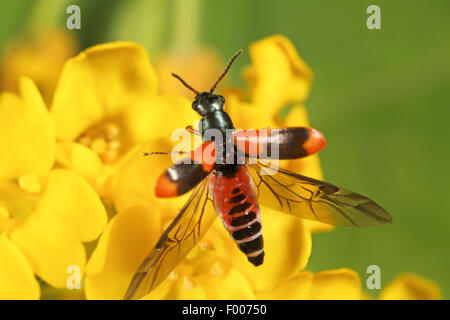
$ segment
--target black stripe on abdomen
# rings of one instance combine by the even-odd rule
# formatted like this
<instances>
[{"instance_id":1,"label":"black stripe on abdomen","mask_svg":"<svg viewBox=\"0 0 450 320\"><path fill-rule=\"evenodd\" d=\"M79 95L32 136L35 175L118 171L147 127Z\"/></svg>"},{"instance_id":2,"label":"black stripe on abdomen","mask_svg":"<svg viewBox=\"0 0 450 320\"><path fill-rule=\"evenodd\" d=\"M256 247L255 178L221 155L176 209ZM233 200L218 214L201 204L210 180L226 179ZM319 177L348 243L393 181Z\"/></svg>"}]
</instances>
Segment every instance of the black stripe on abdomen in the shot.
<instances>
[{"instance_id":1,"label":"black stripe on abdomen","mask_svg":"<svg viewBox=\"0 0 450 320\"><path fill-rule=\"evenodd\" d=\"M246 196L243 194L239 194L235 196L230 199L229 204L239 203L246 199Z\"/></svg>"},{"instance_id":2,"label":"black stripe on abdomen","mask_svg":"<svg viewBox=\"0 0 450 320\"><path fill-rule=\"evenodd\" d=\"M244 240L253 236L262 230L261 224L259 221L255 221L255 222L241 229L236 230L232 232L232 235L235 240Z\"/></svg>"},{"instance_id":3,"label":"black stripe on abdomen","mask_svg":"<svg viewBox=\"0 0 450 320\"><path fill-rule=\"evenodd\" d=\"M233 189L232 194L235 194L240 192L241 191L239 187L237 187Z\"/></svg>"},{"instance_id":4,"label":"black stripe on abdomen","mask_svg":"<svg viewBox=\"0 0 450 320\"><path fill-rule=\"evenodd\" d=\"M255 212L253 211L248 211L250 212L245 212L244 214L237 217L232 218L230 225L233 227L243 226L247 224L256 219L257 216Z\"/></svg>"},{"instance_id":5,"label":"black stripe on abdomen","mask_svg":"<svg viewBox=\"0 0 450 320\"><path fill-rule=\"evenodd\" d=\"M232 215L240 213L246 210L250 207L251 207L251 203L247 202L244 202L244 203L237 205L233 207L232 208L228 213L230 215Z\"/></svg>"},{"instance_id":6,"label":"black stripe on abdomen","mask_svg":"<svg viewBox=\"0 0 450 320\"><path fill-rule=\"evenodd\" d=\"M248 254L256 252L263 249L263 240L262 236L260 236L252 240L246 242L242 242L238 244L239 248L244 254Z\"/></svg>"}]
</instances>

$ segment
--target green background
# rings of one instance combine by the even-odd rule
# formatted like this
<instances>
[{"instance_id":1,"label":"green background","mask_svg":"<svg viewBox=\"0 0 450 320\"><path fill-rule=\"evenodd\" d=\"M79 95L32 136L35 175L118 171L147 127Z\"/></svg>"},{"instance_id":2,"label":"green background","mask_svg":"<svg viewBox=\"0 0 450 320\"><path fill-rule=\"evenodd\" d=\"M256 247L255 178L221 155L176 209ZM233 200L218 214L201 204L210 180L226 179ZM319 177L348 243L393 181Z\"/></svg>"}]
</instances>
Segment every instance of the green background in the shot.
<instances>
[{"instance_id":1,"label":"green background","mask_svg":"<svg viewBox=\"0 0 450 320\"><path fill-rule=\"evenodd\" d=\"M152 56L176 45L207 45L216 49L225 60L239 48L247 48L251 42L272 34L282 34L290 38L315 75L313 89L306 103L312 125L322 131L326 137L328 145L320 154L326 180L359 192L377 201L391 213L395 221L392 226L381 228L355 229L338 228L333 232L314 235L312 255L308 267L312 271L348 267L360 272L364 286L367 266L374 264L381 267L382 287L402 272L412 272L438 282L446 299L450 298L450 136L448 123L450 114L450 0L418 1L244 1L240 0L212 1L181 0L175 1L94 1L19 1L0 3L0 49L11 39L30 29L37 30L46 25L65 27L65 7L76 2L81 7L82 29L75 32L83 48L98 43L113 40L133 40L144 44ZM369 30L366 26L366 7L375 3L381 7L381 30ZM250 62L246 54L232 71L231 80L237 84L244 84L238 69Z\"/></svg>"}]
</instances>

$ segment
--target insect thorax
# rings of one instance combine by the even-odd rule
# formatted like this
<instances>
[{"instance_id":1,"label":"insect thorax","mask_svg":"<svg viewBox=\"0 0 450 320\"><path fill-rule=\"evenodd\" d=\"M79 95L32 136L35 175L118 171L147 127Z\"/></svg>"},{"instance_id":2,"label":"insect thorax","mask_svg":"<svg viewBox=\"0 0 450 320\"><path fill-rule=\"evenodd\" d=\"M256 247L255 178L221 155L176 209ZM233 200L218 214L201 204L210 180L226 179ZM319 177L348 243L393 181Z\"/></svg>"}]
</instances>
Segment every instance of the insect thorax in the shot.
<instances>
[{"instance_id":1,"label":"insect thorax","mask_svg":"<svg viewBox=\"0 0 450 320\"><path fill-rule=\"evenodd\" d=\"M227 138L227 129L228 131L228 135L234 131L234 127L232 122L228 114L224 111L221 110L206 114L201 120L200 123L200 130L203 141L207 142L212 140L225 142ZM217 136L220 135L220 137Z\"/></svg>"}]
</instances>

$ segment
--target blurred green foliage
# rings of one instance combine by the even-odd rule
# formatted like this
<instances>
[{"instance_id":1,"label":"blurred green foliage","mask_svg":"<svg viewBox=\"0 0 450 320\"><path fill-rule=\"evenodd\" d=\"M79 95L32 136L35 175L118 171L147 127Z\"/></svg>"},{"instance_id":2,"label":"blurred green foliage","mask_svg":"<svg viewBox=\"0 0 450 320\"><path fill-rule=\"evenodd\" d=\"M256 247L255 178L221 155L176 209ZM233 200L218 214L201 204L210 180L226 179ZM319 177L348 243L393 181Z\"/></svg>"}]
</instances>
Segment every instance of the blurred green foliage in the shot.
<instances>
[{"instance_id":1,"label":"blurred green foliage","mask_svg":"<svg viewBox=\"0 0 450 320\"><path fill-rule=\"evenodd\" d=\"M193 10L180 7L181 0L118 1L82 0L63 3L80 5L82 14L82 30L74 31L83 47L111 40L133 40L144 44L152 56L172 46L174 41L190 40L193 45L207 45L214 48L226 59L239 48L246 48L251 42L271 34L283 34L290 38L303 58L314 71L315 81L307 105L312 125L325 133L328 144L321 157L326 180L359 192L372 198L385 207L394 217L395 223L390 227L366 229L338 229L329 233L314 235L312 254L308 268L313 271L343 267L349 267L359 272L364 285L367 266L374 264L381 267L383 286L398 274L407 271L435 280L443 288L444 298L450 298L450 136L448 125L450 114L450 2L446 0L422 1L311 1L267 1L255 0L201 1L189 0ZM18 0L0 3L0 47L28 28L37 29L40 25L53 24L65 28L65 7L61 5L60 14L45 14L56 2ZM381 30L368 30L366 26L366 9L372 3L381 7ZM230 77L237 84L244 84L238 70L250 61L246 54L235 66ZM190 30L191 34L180 37L175 31ZM40 15L33 10L40 5Z\"/></svg>"}]
</instances>

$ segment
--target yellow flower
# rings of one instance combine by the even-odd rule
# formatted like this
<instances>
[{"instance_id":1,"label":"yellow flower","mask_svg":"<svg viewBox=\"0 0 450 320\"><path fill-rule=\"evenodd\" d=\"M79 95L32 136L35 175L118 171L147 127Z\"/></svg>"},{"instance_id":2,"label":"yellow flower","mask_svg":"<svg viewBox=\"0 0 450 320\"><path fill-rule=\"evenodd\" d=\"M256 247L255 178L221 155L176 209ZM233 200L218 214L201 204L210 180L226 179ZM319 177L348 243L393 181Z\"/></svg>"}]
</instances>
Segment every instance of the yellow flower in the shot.
<instances>
[{"instance_id":1,"label":"yellow flower","mask_svg":"<svg viewBox=\"0 0 450 320\"><path fill-rule=\"evenodd\" d=\"M306 64L299 56L294 46L285 36L275 35L253 43L250 47L249 53L253 64L244 70L244 75L250 83L252 87L252 102L259 107L270 113L289 104L304 102L308 96L312 80L312 72Z\"/></svg>"},{"instance_id":2,"label":"yellow flower","mask_svg":"<svg viewBox=\"0 0 450 320\"><path fill-rule=\"evenodd\" d=\"M91 47L68 61L64 67L56 90L51 112L58 141L56 157L58 164L81 174L96 188L101 188L114 171L114 166L122 156L135 145L159 135L171 136L163 119L174 110L172 106L180 106L178 116L170 120L181 127L184 120L193 119L193 115L189 113L190 102L180 97L169 95L158 95L157 77L145 51L140 45L124 42L115 42ZM99 191L103 195L109 191Z\"/></svg>"},{"instance_id":3,"label":"yellow flower","mask_svg":"<svg viewBox=\"0 0 450 320\"><path fill-rule=\"evenodd\" d=\"M20 96L7 92L0 94L0 148L5 151L0 159L0 259L1 263L0 268L0 299L11 299L15 298L32 299L40 298L39 284L33 274L52 286L60 288L66 286L68 266L73 265L79 266L82 275L87 257L82 242L91 241L98 237L106 224L106 214L102 204L92 188L78 174L62 169L52 169L55 156L55 136L51 120L46 107L34 83L30 79L22 78L19 87Z\"/></svg>"},{"instance_id":4,"label":"yellow flower","mask_svg":"<svg viewBox=\"0 0 450 320\"><path fill-rule=\"evenodd\" d=\"M336 269L338 270L325 271L314 274L309 271L304 271L289 280L279 284L271 290L260 292L257 297L261 299L308 300L317 299L362 299L362 293L360 280L358 275L355 271L348 269Z\"/></svg>"},{"instance_id":5,"label":"yellow flower","mask_svg":"<svg viewBox=\"0 0 450 320\"><path fill-rule=\"evenodd\" d=\"M442 294L438 285L432 281L420 277L410 273L405 273L400 275L387 285L380 295L380 299L387 300L435 300L442 299Z\"/></svg>"},{"instance_id":6,"label":"yellow flower","mask_svg":"<svg viewBox=\"0 0 450 320\"><path fill-rule=\"evenodd\" d=\"M0 62L0 91L4 90L14 92L18 92L18 82L20 77L25 76L31 78L36 84L43 96L46 103L50 104L63 65L65 61L76 53L77 45L74 39L69 32L58 30L51 30L21 38L9 44L5 49Z\"/></svg>"},{"instance_id":7,"label":"yellow flower","mask_svg":"<svg viewBox=\"0 0 450 320\"><path fill-rule=\"evenodd\" d=\"M354 271L346 268L331 270L319 272L315 274L309 271L305 271L301 272L290 280L280 284L271 290L260 292L257 296L258 299L269 299L314 300L318 299L323 300L353 300L368 299L372 298L364 293L361 286L361 281L358 274ZM412 274L404 274L396 278L383 289L380 294L380 299L397 300L432 300L441 299L441 293L439 287L433 282Z\"/></svg>"},{"instance_id":8,"label":"yellow flower","mask_svg":"<svg viewBox=\"0 0 450 320\"><path fill-rule=\"evenodd\" d=\"M110 221L86 268L86 298L91 299L122 299L124 294L135 271L187 199L188 195L169 200L156 198L154 192L157 177L171 164L168 156L142 157L142 151L170 151L173 145L170 141L170 132L193 124L198 117L187 103L149 104L136 110L136 118L141 117L141 113L146 112L153 116L147 118L146 127L142 129L148 141L136 147L117 162L116 169L111 185L112 198L117 215ZM310 230L302 220L262 207L262 216L266 254L265 264L257 268L253 267L239 250L223 227L218 218L201 242L157 289L147 295L147 299L252 299L257 292L269 290L278 284L290 279L306 266L311 248ZM289 88L287 97L282 96L284 91L280 89L280 99L272 102L272 106L243 101L234 93L227 96L226 108L237 128L261 128L286 123L297 125L307 125L306 113L302 104L307 95L311 78L309 69L301 70L305 64L298 56L288 39L278 36L265 39L252 45L252 61L264 56L289 69L289 76L283 76L275 82ZM320 178L321 173L317 158L313 160L305 160L297 172ZM258 63L253 69L255 84L270 76L263 63ZM276 116L285 103L296 105L286 119L280 120ZM148 61L133 61L137 57L131 56L126 60L130 65L146 64L138 70L148 69ZM260 95L268 94L264 89L252 99L260 101ZM111 51L111 60L122 58ZM272 78L276 78L279 72L272 69ZM136 81L135 87L143 86ZM132 108L133 101L127 106ZM98 95L95 90L92 95Z\"/></svg>"}]
</instances>

